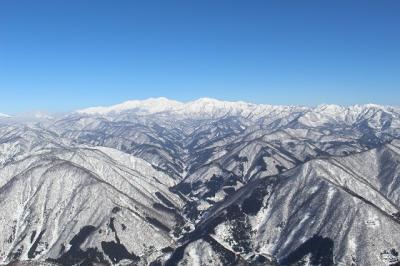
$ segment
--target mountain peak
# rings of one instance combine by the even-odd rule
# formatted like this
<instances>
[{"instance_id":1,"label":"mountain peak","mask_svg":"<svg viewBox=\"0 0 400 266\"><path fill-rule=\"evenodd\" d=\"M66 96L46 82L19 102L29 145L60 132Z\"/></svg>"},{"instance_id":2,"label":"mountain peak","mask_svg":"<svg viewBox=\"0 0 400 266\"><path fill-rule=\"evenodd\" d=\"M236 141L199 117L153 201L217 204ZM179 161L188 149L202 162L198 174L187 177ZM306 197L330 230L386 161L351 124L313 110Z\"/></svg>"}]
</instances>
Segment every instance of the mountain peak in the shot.
<instances>
[{"instance_id":1,"label":"mountain peak","mask_svg":"<svg viewBox=\"0 0 400 266\"><path fill-rule=\"evenodd\" d=\"M192 103L211 104L219 104L223 103L223 101L218 100L214 98L202 97L204 98L200 98L191 102Z\"/></svg>"}]
</instances>

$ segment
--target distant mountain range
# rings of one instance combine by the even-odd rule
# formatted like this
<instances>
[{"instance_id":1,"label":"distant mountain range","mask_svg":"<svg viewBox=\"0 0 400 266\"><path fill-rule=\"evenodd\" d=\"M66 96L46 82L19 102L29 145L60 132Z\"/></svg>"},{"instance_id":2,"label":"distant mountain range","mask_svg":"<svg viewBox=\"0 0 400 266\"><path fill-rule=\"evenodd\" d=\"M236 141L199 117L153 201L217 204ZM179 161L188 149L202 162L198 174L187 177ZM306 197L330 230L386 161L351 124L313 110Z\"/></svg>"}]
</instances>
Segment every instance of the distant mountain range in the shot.
<instances>
[{"instance_id":1,"label":"distant mountain range","mask_svg":"<svg viewBox=\"0 0 400 266\"><path fill-rule=\"evenodd\" d=\"M280 106L221 101L205 98L186 103L160 98L141 101L130 101L110 107L94 107L59 116L50 116L44 113L21 118L0 116L0 264L12 263L48 265L270 265L399 265L400 237L400 108L370 104L353 106L321 105L316 107L294 106Z\"/></svg>"}]
</instances>

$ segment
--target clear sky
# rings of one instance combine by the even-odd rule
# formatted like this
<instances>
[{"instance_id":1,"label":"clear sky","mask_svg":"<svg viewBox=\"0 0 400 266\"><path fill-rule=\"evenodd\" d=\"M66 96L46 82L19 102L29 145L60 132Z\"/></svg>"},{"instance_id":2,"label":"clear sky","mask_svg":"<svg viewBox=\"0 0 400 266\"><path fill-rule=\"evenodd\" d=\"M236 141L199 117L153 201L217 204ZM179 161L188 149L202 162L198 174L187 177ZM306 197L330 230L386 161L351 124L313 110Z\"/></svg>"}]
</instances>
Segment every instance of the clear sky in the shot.
<instances>
[{"instance_id":1,"label":"clear sky","mask_svg":"<svg viewBox=\"0 0 400 266\"><path fill-rule=\"evenodd\" d=\"M400 1L396 0L275 1L197 0L142 0L63 0L1 0L0 5L0 113L15 113L36 110L67 111L84 107L113 104L127 100L161 96L184 101L202 97L212 97L224 100L242 100L259 103L316 105L322 103L350 104L369 103L400 105Z\"/></svg>"}]
</instances>

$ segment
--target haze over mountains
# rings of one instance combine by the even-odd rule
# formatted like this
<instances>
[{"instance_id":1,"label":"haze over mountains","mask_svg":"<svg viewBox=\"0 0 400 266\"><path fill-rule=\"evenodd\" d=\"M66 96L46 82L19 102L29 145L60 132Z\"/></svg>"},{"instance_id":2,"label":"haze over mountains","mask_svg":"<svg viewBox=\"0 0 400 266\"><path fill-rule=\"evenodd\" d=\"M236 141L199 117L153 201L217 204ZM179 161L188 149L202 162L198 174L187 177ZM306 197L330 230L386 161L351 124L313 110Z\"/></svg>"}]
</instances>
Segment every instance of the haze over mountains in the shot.
<instances>
[{"instance_id":1,"label":"haze over mountains","mask_svg":"<svg viewBox=\"0 0 400 266\"><path fill-rule=\"evenodd\" d=\"M227 102L204 98L186 103L160 98L141 101L130 101L110 107L95 107L76 111L61 117L43 116L23 120L7 117L0 118L0 226L0 262L26 261L66 265L116 264L125 265L382 265L399 265L400 232L400 108L370 104L349 106L321 105L316 107L263 105L240 102Z\"/></svg>"}]
</instances>

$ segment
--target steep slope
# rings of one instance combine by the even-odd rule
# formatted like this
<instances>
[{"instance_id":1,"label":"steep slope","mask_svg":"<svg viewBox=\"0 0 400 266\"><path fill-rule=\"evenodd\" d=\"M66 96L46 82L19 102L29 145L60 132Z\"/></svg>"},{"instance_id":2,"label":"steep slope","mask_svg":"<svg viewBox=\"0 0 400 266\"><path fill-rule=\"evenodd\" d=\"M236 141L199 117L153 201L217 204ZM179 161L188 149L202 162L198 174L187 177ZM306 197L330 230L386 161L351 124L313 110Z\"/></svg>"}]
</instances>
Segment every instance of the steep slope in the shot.
<instances>
[{"instance_id":1,"label":"steep slope","mask_svg":"<svg viewBox=\"0 0 400 266\"><path fill-rule=\"evenodd\" d=\"M32 155L0 169L1 182L0 205L1 218L0 223L3 228L1 246L1 260L5 262L17 259L52 260L69 266L80 261L117 262L121 260L140 261L142 256L151 250L152 256L145 256L144 261L161 253L163 248L169 246L172 239L169 232L176 223L182 219L177 211L182 205L182 200L169 192L168 187L174 185L174 180L158 171L142 160L109 148L71 148L55 149L39 155Z\"/></svg>"},{"instance_id":2,"label":"steep slope","mask_svg":"<svg viewBox=\"0 0 400 266\"><path fill-rule=\"evenodd\" d=\"M269 177L257 178L204 213L196 229L182 238L182 242L190 250L190 244L209 236L229 250L251 261L261 256L265 259L276 258L279 264L309 263L313 265L351 264L376 265L387 265L399 262L398 253L400 245L400 227L398 193L400 183L399 166L400 159L399 140L369 151L344 157L312 160L280 175Z\"/></svg>"}]
</instances>

